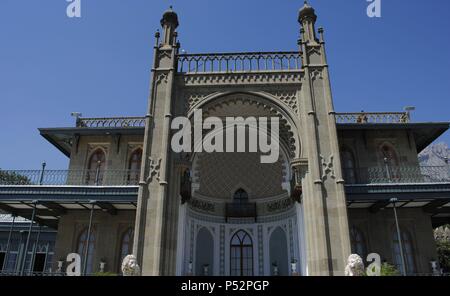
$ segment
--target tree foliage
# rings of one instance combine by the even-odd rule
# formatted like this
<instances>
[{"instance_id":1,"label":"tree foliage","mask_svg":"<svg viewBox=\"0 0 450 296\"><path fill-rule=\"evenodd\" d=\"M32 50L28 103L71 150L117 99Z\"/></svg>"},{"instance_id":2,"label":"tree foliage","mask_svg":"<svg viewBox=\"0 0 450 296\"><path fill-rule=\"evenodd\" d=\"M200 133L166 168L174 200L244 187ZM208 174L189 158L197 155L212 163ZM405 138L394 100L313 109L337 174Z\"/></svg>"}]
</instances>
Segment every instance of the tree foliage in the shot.
<instances>
[{"instance_id":1,"label":"tree foliage","mask_svg":"<svg viewBox=\"0 0 450 296\"><path fill-rule=\"evenodd\" d=\"M437 247L438 258L440 267L443 269L444 273L449 273L450 271L450 242L448 241L439 241L439 239L436 243Z\"/></svg>"},{"instance_id":2,"label":"tree foliage","mask_svg":"<svg viewBox=\"0 0 450 296\"><path fill-rule=\"evenodd\" d=\"M381 269L380 274L382 276L399 276L400 274L399 272L394 265L392 265L386 262L385 262L381 265Z\"/></svg>"},{"instance_id":3,"label":"tree foliage","mask_svg":"<svg viewBox=\"0 0 450 296\"><path fill-rule=\"evenodd\" d=\"M15 172L1 171L0 169L0 185L31 185L31 182L29 178L25 176L19 174Z\"/></svg>"}]
</instances>

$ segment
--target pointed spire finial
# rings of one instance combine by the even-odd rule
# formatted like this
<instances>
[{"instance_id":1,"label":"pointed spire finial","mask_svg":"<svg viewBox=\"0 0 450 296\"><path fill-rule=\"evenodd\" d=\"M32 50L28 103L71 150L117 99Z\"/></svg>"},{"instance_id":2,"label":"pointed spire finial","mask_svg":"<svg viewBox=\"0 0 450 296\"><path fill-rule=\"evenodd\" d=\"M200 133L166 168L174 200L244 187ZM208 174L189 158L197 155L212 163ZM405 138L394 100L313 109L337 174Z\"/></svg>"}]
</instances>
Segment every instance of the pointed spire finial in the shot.
<instances>
[{"instance_id":1,"label":"pointed spire finial","mask_svg":"<svg viewBox=\"0 0 450 296\"><path fill-rule=\"evenodd\" d=\"M309 5L307 0L304 1L304 6L300 9L299 13L299 17L298 19L300 23L305 19L307 19L307 18L312 20L315 22L317 18L315 11L313 7Z\"/></svg>"}]
</instances>

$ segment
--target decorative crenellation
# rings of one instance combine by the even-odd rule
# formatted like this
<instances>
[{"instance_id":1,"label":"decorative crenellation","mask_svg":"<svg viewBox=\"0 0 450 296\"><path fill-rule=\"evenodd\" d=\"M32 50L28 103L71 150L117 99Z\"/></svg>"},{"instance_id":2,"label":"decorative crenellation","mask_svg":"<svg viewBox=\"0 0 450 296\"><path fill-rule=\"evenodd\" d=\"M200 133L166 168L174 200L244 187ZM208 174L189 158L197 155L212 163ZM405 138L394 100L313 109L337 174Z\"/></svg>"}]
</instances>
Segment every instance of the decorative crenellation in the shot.
<instances>
[{"instance_id":1,"label":"decorative crenellation","mask_svg":"<svg viewBox=\"0 0 450 296\"><path fill-rule=\"evenodd\" d=\"M303 75L303 71L299 70L300 71L284 72L252 73L216 73L194 74L179 74L179 78L181 79L181 83L185 86L200 86L215 85L213 86L222 85L241 85L246 84L250 85L255 84L296 84L300 83Z\"/></svg>"}]
</instances>

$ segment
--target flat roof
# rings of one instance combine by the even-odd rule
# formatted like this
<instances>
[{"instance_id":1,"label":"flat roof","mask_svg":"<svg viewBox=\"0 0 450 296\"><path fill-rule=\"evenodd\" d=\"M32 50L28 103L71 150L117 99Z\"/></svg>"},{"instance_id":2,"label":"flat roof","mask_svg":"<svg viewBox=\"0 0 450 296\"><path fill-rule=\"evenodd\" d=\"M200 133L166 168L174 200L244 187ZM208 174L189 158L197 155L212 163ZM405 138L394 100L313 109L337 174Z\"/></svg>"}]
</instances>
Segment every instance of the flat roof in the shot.
<instances>
[{"instance_id":1,"label":"flat roof","mask_svg":"<svg viewBox=\"0 0 450 296\"><path fill-rule=\"evenodd\" d=\"M58 225L58 219L69 210L91 210L93 205L95 211L102 211L114 215L119 211L132 210L136 210L137 204L138 186L44 186L26 185L24 186L0 186L0 210L7 213L22 217L26 219L31 220L34 204L36 201L36 212L35 221L40 224L56 229Z\"/></svg>"},{"instance_id":2,"label":"flat roof","mask_svg":"<svg viewBox=\"0 0 450 296\"><path fill-rule=\"evenodd\" d=\"M340 131L363 130L408 130L413 133L416 144L417 151L420 152L448 130L450 126L450 122L426 122L424 123L337 123L337 129ZM103 135L107 136L116 135L144 135L145 127L64 127L60 128L38 128L41 135L68 157L70 157L73 139L75 135L84 136L96 136Z\"/></svg>"}]
</instances>

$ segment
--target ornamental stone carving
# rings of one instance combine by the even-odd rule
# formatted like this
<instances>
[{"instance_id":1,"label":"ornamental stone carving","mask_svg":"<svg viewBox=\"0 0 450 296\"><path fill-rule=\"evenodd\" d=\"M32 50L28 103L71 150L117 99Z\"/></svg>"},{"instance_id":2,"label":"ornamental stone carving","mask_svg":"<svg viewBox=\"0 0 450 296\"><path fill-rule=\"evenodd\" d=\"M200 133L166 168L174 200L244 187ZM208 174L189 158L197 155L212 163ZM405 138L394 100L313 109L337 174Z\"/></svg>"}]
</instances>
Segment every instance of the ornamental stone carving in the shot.
<instances>
[{"instance_id":1,"label":"ornamental stone carving","mask_svg":"<svg viewBox=\"0 0 450 296\"><path fill-rule=\"evenodd\" d=\"M159 158L156 160L155 160L151 157L149 157L149 174L147 178L147 183L153 182L152 181L154 176L156 176L156 180L160 181L160 174L161 158Z\"/></svg>"},{"instance_id":2,"label":"ornamental stone carving","mask_svg":"<svg viewBox=\"0 0 450 296\"><path fill-rule=\"evenodd\" d=\"M280 200L271 202L266 205L267 211L268 212L270 213L284 211L292 206L293 203L291 198L287 198L287 199Z\"/></svg>"},{"instance_id":3,"label":"ornamental stone carving","mask_svg":"<svg viewBox=\"0 0 450 296\"><path fill-rule=\"evenodd\" d=\"M323 79L322 71L315 69L317 70L313 70L310 74L311 80Z\"/></svg>"},{"instance_id":4,"label":"ornamental stone carving","mask_svg":"<svg viewBox=\"0 0 450 296\"><path fill-rule=\"evenodd\" d=\"M346 267L345 268L345 276L364 276L365 272L365 269L364 264L362 259L359 255L355 254L351 254L348 258Z\"/></svg>"},{"instance_id":5,"label":"ornamental stone carving","mask_svg":"<svg viewBox=\"0 0 450 296\"><path fill-rule=\"evenodd\" d=\"M168 73L159 73L156 79L155 78L156 84L156 85L160 84L162 82L167 83L168 77Z\"/></svg>"},{"instance_id":6,"label":"ornamental stone carving","mask_svg":"<svg viewBox=\"0 0 450 296\"><path fill-rule=\"evenodd\" d=\"M237 85L250 84L248 85L257 84L297 84L301 82L302 74L302 70L297 72L286 72L264 73L228 73L188 74L180 75L181 83L188 87L188 86L219 85Z\"/></svg>"},{"instance_id":7,"label":"ornamental stone carving","mask_svg":"<svg viewBox=\"0 0 450 296\"><path fill-rule=\"evenodd\" d=\"M321 156L320 154L322 166L322 179L324 180L329 174L334 180L335 176L334 167L333 161L334 157L332 154L329 158L330 159L325 158L322 154Z\"/></svg>"},{"instance_id":8,"label":"ornamental stone carving","mask_svg":"<svg viewBox=\"0 0 450 296\"><path fill-rule=\"evenodd\" d=\"M278 99L283 102L290 107L291 110L298 114L298 109L299 109L297 101L297 90L291 90L287 91L274 91L269 93L274 96Z\"/></svg>"},{"instance_id":9,"label":"ornamental stone carving","mask_svg":"<svg viewBox=\"0 0 450 296\"><path fill-rule=\"evenodd\" d=\"M196 199L191 199L189 203L191 207L202 211L214 213L215 211L215 207L214 203L209 202Z\"/></svg>"},{"instance_id":10,"label":"ornamental stone carving","mask_svg":"<svg viewBox=\"0 0 450 296\"><path fill-rule=\"evenodd\" d=\"M141 275L141 271L139 265L137 264L137 260L135 256L133 255L127 255L123 260L122 262L121 269L123 276L139 276Z\"/></svg>"}]
</instances>

